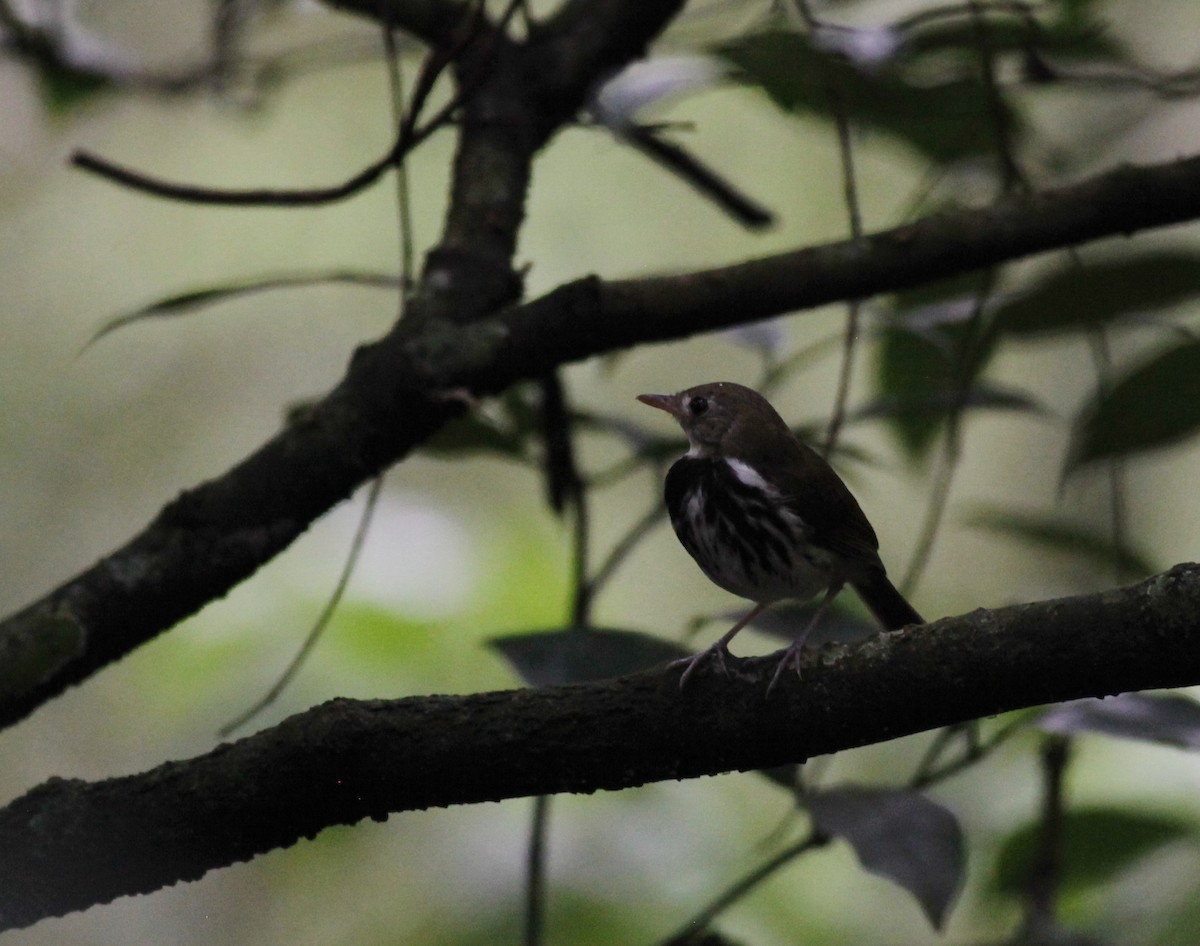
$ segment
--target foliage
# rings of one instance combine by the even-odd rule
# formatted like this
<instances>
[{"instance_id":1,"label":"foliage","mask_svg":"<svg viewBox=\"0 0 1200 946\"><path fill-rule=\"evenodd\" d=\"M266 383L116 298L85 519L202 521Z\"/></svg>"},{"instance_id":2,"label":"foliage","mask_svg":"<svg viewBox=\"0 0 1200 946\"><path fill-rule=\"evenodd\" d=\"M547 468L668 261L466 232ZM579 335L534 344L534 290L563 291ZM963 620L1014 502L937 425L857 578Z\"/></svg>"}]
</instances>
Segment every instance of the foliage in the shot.
<instances>
[{"instance_id":1,"label":"foliage","mask_svg":"<svg viewBox=\"0 0 1200 946\"><path fill-rule=\"evenodd\" d=\"M814 367L847 371L869 345L869 396L844 388L834 404L827 439L850 478L869 472L871 454L853 440L873 422L884 426L913 472L937 464L910 579L918 580L935 549L970 425L985 418L1055 427L1064 458L1057 472L1066 486L1106 473L1107 513L1019 508L1002 500L964 506L967 522L993 539L1013 539L1026 554L1066 560L1092 583L1151 572L1160 551L1131 536L1122 463L1149 464L1200 433L1200 344L1190 323L1200 288L1200 258L1183 238L1071 252L961 275L869 300L852 300L845 345L823 346L799 321L729 336L761 360L763 386L780 389L810 381ZM709 878L726 891L669 942L721 941L726 910L794 860L823 858L835 839L848 843L863 870L886 879L913 899L931 927L941 932L964 910L982 938L1074 923L1100 939L1141 942L1135 929L1104 930L1098 906L1063 914L1057 908L1087 892L1107 890L1176 847L1196 842L1195 818L1128 805L1078 804L1064 791L1075 748L1124 740L1159 751L1200 749L1200 707L1186 695L1126 695L945 730L905 777L893 766L883 786L804 762L759 774L754 785L808 826L800 843L746 836L741 856L758 862L749 879ZM812 185L845 191L853 239L862 240L858 171L863 152L889 157L931 183L891 224L971 203L980 190L1015 199L1071 180L1101 161L1114 166L1126 158L1115 143L1097 152L1089 140L1057 140L1047 116L1063 89L1077 96L1086 121L1104 122L1104 104L1091 83L1099 74L1164 113L1196 93L1194 75L1156 72L1135 61L1107 2L925 4L916 13L869 28L856 25L884 9L869 0L823 5L800 3L696 50L722 61L727 81L777 119L840 141L840 181ZM464 408L420 445L424 456L460 464L515 464L538 475L572 537L571 576L564 582L544 560L496 568L515 587L495 589L494 620L518 611L526 629L492 628L487 641L526 687L547 687L602 680L653 668L688 651L634 627L609 627L594 615L616 598L612 576L647 548L647 538L664 519L658 493L663 467L684 448L675 431L611 412L608 401L576 406L569 373L510 387L503 396L481 407L465 392L440 392ZM233 41L207 68L171 78L74 65L55 31L18 20L4 5L11 50L40 78L45 107L63 119L83 105L148 88L207 89L245 54ZM148 319L193 317L211 307L276 289L345 282L397 290L408 303L412 246L399 275L333 268L234 278L174 290L103 323L92 339L114 344ZM1040 812L1005 828L996 850L987 852L984 828L956 812L954 778L1002 779L1005 756L1041 773ZM373 606L349 605L341 618L352 631L344 650L364 665L388 652L388 639L404 633L408 656L424 668L442 658L436 640L451 623L418 620ZM422 111L453 57L441 46L418 67L390 157L370 170L399 166L431 132L452 127L476 90L469 69L432 120ZM743 222L739 190L680 147L661 145L672 126L635 126L627 114L613 130ZM1092 374L1077 380L1080 406L1049 398L1038 379L1008 369L1029 355L1069 348L1090 357ZM546 886L555 886L548 817L531 828L526 942L537 942ZM38 653L0 668L0 691L33 692L47 672ZM628 918L572 892L569 909L599 930L630 937ZM480 7L508 36L537 35L534 14L519 3ZM640 518L617 499L619 529L597 526L594 507L647 482ZM818 643L844 646L862 637L862 622L841 613L829 620ZM80 627L64 611L51 637L53 663L76 652ZM755 625L769 634L793 637L810 612L780 609ZM983 882L966 871L971 856L989 859ZM164 197L171 188L146 178L143 189ZM544 618L565 597L571 599L561 618ZM237 202L216 190L195 200ZM618 355L608 362L610 376L624 367ZM1022 914L1020 930L1009 929L1014 908ZM462 942L488 938L468 929ZM662 96L681 90L664 79Z\"/></svg>"}]
</instances>

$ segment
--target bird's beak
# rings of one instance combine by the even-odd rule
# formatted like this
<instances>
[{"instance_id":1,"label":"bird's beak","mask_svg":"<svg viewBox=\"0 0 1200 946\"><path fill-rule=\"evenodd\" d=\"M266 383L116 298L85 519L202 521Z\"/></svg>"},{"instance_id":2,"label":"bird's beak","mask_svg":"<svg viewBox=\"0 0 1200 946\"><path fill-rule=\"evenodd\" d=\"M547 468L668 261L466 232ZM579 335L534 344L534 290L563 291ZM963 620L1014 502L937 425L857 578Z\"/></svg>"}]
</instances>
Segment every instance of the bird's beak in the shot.
<instances>
[{"instance_id":1,"label":"bird's beak","mask_svg":"<svg viewBox=\"0 0 1200 946\"><path fill-rule=\"evenodd\" d=\"M647 405L667 412L679 421L683 420L685 416L681 398L677 395L655 394L641 394L637 396L637 400Z\"/></svg>"}]
</instances>

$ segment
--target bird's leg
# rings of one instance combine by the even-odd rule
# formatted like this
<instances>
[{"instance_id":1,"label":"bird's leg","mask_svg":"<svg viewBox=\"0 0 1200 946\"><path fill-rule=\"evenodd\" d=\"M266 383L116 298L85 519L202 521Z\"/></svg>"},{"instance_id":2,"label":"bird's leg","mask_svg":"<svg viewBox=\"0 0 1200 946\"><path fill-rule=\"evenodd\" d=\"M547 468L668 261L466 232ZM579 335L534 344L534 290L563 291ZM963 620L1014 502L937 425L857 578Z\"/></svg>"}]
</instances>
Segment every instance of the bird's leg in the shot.
<instances>
[{"instance_id":1,"label":"bird's leg","mask_svg":"<svg viewBox=\"0 0 1200 946\"><path fill-rule=\"evenodd\" d=\"M759 603L752 609L718 640L704 650L691 656L673 661L668 665L672 667L681 666L685 668L680 678L680 689L684 688L688 680L699 664L711 657L715 657L723 674L728 674L724 657L729 653L728 644L744 627L768 607L770 603Z\"/></svg>"},{"instance_id":2,"label":"bird's leg","mask_svg":"<svg viewBox=\"0 0 1200 946\"><path fill-rule=\"evenodd\" d=\"M767 689L768 699L788 665L795 669L797 679L801 677L800 663L803 649L807 638L823 617L834 599L843 587L843 582L835 582L829 586L826 593L809 622L784 651Z\"/></svg>"}]
</instances>

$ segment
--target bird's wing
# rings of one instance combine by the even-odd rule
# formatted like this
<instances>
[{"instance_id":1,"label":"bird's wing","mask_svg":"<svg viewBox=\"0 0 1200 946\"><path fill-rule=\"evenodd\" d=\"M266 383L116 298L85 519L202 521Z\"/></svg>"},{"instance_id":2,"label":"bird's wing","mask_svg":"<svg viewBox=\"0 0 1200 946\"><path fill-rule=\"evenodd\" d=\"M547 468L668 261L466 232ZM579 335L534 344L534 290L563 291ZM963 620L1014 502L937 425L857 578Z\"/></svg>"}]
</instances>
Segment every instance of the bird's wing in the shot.
<instances>
[{"instance_id":1,"label":"bird's wing","mask_svg":"<svg viewBox=\"0 0 1200 946\"><path fill-rule=\"evenodd\" d=\"M868 568L883 568L878 552L878 540L873 528L853 495L838 475L820 455L800 441L793 441L797 450L785 461L774 468L784 471L779 479L780 502L785 503L811 528L813 540L836 553L851 563Z\"/></svg>"}]
</instances>

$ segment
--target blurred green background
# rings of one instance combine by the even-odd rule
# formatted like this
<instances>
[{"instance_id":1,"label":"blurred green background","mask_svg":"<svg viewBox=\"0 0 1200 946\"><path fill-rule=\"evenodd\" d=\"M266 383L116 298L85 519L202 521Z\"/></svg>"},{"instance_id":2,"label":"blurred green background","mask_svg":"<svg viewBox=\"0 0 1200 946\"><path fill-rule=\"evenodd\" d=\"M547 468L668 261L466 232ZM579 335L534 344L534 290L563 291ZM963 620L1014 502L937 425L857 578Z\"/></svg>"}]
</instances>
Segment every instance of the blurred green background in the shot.
<instances>
[{"instance_id":1,"label":"blurred green background","mask_svg":"<svg viewBox=\"0 0 1200 946\"><path fill-rule=\"evenodd\" d=\"M143 322L83 347L105 321L174 293L267 274L346 267L395 273L399 257L395 190L388 181L336 206L303 210L202 208L142 197L67 167L75 147L171 180L230 187L334 184L386 151L391 139L387 76L369 25L300 3L282 8L255 32L256 52L333 44L351 61L295 74L252 104L203 95L102 92L58 105L29 64L0 58L0 560L0 607L11 612L125 541L180 489L220 473L278 428L289 405L321 394L338 379L355 344L384 333L398 311L393 292L331 285L255 295L180 318ZM545 507L536 469L488 456L449 461L419 454L391 472L344 606L298 679L254 725L264 726L332 696L387 697L513 687L516 677L482 642L501 633L561 626L568 620L570 534ZM6 935L12 945L109 943L498 943L518 940L530 800L407 815L342 830L184 885ZM828 122L785 117L752 90L726 85L659 110L654 116L695 123L687 145L781 217L775 230L750 235L600 129L570 129L539 159L520 251L531 297L587 272L609 277L686 270L846 236L837 140ZM0 736L0 797L7 801L52 775L97 779L208 751L219 727L255 700L284 667L333 588L361 511L361 495L329 514L252 581ZM761 777L731 775L614 794L554 799L550 843L549 942L571 944L653 941L761 858L764 843L792 811L791 798ZM968 527L964 515L980 503L1102 522L1107 501L1102 474L1058 485L1070 418L1087 388L1092 356L1078 339L1006 348L991 377L1035 393L1054 416L991 413L971 417L945 526L913 601L928 617L1105 587L1106 571ZM721 920L730 935L758 944L934 940L917 906L901 891L860 871L847 847L833 846L785 870ZM1032 734L934 794L961 817L969 842L971 883L948 928L954 942L996 933L1016 910L978 892L999 840L1036 812L1039 779ZM632 397L722 378L756 384L762 359L735 334L649 348L570 368L563 376L575 405L665 429ZM1095 133L1098 111L1120 134L1097 149L1097 166L1195 153L1200 145L1200 113L1193 103L1150 103L1144 95L1067 91L1038 102L1044 150ZM665 526L659 525L596 603L595 621L681 639L691 618L741 606L703 578ZM1078 802L1115 802L1200 820L1200 765L1184 752L1094 739L1080 742L1069 788ZM1188 942L1181 910L1200 882L1200 852L1191 838L1156 852L1104 893L1068 905L1090 926L1142 931L1141 943ZM153 71L203 56L207 4L111 0L72 5L80 41ZM929 493L930 463L909 465L881 423L850 425L844 438L871 461L842 468L877 530L890 571L904 574ZM1200 540L1194 445L1185 444L1128 466L1131 535L1159 567L1195 557ZM1175 69L1194 58L1200 10L1191 0L1103 4L1106 19L1141 59ZM910 152L878 135L856 141L857 175L868 230L896 224L925 188L924 169ZM417 249L438 235L452 140L442 133L409 160ZM593 540L598 559L660 494L650 471L595 495ZM820 423L830 411L838 365L833 345L772 398L789 421ZM662 44L680 52L740 33L765 5L696 3ZM910 771L925 736L836 757L822 778L890 784ZM845 310L837 306L778 322L787 352L839 336ZM592 434L580 446L584 468L600 470L617 459L613 439ZM848 5L853 16L892 17L915 4ZM857 367L855 401L872 390L870 354ZM1195 227L1138 239L1190 246ZM738 653L777 646L747 633Z\"/></svg>"}]
</instances>

